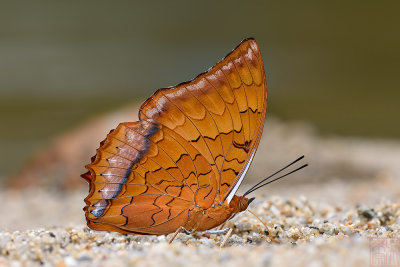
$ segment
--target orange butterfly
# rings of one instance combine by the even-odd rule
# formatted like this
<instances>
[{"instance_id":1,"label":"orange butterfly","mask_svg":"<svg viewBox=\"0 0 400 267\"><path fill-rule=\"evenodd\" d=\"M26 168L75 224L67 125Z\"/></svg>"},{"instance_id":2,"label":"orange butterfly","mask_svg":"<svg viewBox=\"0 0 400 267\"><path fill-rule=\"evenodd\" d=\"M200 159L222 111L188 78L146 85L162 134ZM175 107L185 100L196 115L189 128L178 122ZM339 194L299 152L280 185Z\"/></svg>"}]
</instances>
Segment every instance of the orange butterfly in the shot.
<instances>
[{"instance_id":1,"label":"orange butterfly","mask_svg":"<svg viewBox=\"0 0 400 267\"><path fill-rule=\"evenodd\" d=\"M139 111L139 121L122 123L109 133L92 159L92 163L86 166L89 171L81 176L89 182L91 192L85 199L86 205L84 209L88 226L95 230L115 231L126 234L149 234L162 235L172 233L182 228L193 232L208 230L220 225L237 213L246 210L252 199L235 195L250 165L259 143L263 128L267 104L267 93L264 69L258 45L254 39L245 39L230 53L213 67L193 80L168 88L160 89L144 102Z\"/></svg>"}]
</instances>

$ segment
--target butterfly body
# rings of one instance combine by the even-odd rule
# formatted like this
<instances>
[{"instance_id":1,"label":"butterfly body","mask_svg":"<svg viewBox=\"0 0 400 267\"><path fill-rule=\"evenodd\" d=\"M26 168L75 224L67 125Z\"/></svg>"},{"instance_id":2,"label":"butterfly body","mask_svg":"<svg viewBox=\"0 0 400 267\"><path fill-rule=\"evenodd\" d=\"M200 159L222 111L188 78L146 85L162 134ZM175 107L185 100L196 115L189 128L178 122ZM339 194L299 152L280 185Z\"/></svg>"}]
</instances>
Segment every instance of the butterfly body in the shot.
<instances>
[{"instance_id":1,"label":"butterfly body","mask_svg":"<svg viewBox=\"0 0 400 267\"><path fill-rule=\"evenodd\" d=\"M208 71L201 74L193 80L176 86L159 90L142 105L139 111L139 121L122 123L108 134L90 163L86 167L89 171L81 176L89 182L90 189L89 194L85 199L86 205L84 209L88 226L96 230L105 230L133 234L166 234L174 232L181 227L188 230L201 231L213 228L223 223L237 213L246 209L250 199L235 195L250 165L260 140L265 117L267 96L264 70L258 46L253 39L246 39L240 45Z\"/></svg>"},{"instance_id":2,"label":"butterfly body","mask_svg":"<svg viewBox=\"0 0 400 267\"><path fill-rule=\"evenodd\" d=\"M235 195L230 203L225 202L221 205L213 206L207 209L196 207L190 211L188 221L183 227L187 230L195 232L208 230L216 227L222 224L235 215L240 212L246 210L250 199Z\"/></svg>"}]
</instances>

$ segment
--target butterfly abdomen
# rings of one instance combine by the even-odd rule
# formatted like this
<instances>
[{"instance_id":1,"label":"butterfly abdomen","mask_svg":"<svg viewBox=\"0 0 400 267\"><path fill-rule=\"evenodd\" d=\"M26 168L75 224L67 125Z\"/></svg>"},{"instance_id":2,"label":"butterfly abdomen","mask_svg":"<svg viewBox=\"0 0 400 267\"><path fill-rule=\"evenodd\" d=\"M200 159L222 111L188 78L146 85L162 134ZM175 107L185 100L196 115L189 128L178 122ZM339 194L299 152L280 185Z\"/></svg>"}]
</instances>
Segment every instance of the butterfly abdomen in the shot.
<instances>
[{"instance_id":1,"label":"butterfly abdomen","mask_svg":"<svg viewBox=\"0 0 400 267\"><path fill-rule=\"evenodd\" d=\"M197 207L191 210L190 209L188 222L183 227L188 230L199 231L203 231L211 229L216 227L222 224L231 218L236 214L247 209L249 201L250 200L241 196L234 196L230 203L225 202L221 205L214 206L207 209Z\"/></svg>"}]
</instances>

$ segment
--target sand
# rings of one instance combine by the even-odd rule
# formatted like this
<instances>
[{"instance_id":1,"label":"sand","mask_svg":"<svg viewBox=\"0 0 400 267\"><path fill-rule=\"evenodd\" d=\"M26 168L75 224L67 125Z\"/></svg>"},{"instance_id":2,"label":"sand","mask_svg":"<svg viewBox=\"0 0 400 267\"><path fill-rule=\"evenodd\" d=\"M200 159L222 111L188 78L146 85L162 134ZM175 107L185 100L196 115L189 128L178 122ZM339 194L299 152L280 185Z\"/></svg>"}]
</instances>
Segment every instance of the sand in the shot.
<instances>
[{"instance_id":1,"label":"sand","mask_svg":"<svg viewBox=\"0 0 400 267\"><path fill-rule=\"evenodd\" d=\"M371 140L356 138L322 137L311 127L300 124L286 124L274 119L268 122L258 154L239 193L300 154L305 154L310 165L308 169L256 192L256 199L249 208L261 219L265 226L249 212L243 212L227 223L226 227L233 228L233 234L224 247L220 248L224 235L200 234L193 235L179 234L172 244L168 244L169 236L122 235L117 233L92 231L86 227L82 209L84 205L83 200L87 193L87 186L85 182L71 190L55 186L32 185L24 189L0 188L0 266L133 266L158 266L162 265L185 266L244 266L368 266L375 258L376 240L400 241L400 143L394 140ZM43 184L59 184L55 180ZM395 248L398 253L400 260L400 246ZM75 171L78 176L83 169ZM59 179L55 173L53 179Z\"/></svg>"},{"instance_id":2,"label":"sand","mask_svg":"<svg viewBox=\"0 0 400 267\"><path fill-rule=\"evenodd\" d=\"M217 266L224 264L231 266L242 266L247 263L253 266L302 266L306 265L321 266L365 266L369 263L371 238L400 238L400 203L383 200L372 206L347 205L347 207L309 200L304 196L293 198L276 196L268 198L260 197L249 207L266 224L267 228L251 214L246 211L227 223L226 227L235 229L224 248L219 248L225 235L205 234L200 233L193 235L179 234L172 244L168 244L170 236L154 236L126 235L110 232L99 232L88 229L83 221L83 213L77 213L78 193L61 199L71 204L66 205L53 203L47 206L46 202L62 201L57 193L39 192L23 192L30 200L27 206L32 205L29 213L22 214L22 211L14 210L13 217L3 220L1 227L15 229L0 231L0 265L21 266L35 265L56 266L109 266L138 264L142 266L157 266L164 265L185 266L189 265L198 266L204 265ZM48 218L42 227L25 228L30 224L38 224ZM2 198L19 198L3 192ZM14 202L15 207L25 205L21 202ZM31 215L32 222L19 221L28 220ZM9 205L10 200L5 200L5 204ZM38 208L35 203L43 203Z\"/></svg>"}]
</instances>

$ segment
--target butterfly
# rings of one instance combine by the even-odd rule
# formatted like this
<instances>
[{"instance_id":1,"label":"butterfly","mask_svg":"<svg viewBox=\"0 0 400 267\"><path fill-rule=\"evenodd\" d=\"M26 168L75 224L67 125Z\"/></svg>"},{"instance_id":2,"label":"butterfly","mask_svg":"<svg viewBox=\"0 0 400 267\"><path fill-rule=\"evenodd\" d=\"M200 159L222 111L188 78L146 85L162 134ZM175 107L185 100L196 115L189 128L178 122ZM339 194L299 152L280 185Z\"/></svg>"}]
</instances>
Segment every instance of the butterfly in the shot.
<instances>
[{"instance_id":1,"label":"butterfly","mask_svg":"<svg viewBox=\"0 0 400 267\"><path fill-rule=\"evenodd\" d=\"M265 73L259 47L254 39L250 38L244 40L231 52L214 66L194 79L172 87L160 89L143 103L139 111L139 121L120 123L117 128L111 131L101 143L97 153L86 167L89 171L82 175L88 182L91 189L85 200L86 205L84 209L88 227L95 230L116 231L125 234L141 234L164 235L175 232L181 228L194 232L203 231L217 227L238 213L245 210L253 199L235 195L247 172L256 152L262 133L267 107L267 91Z\"/></svg>"}]
</instances>

